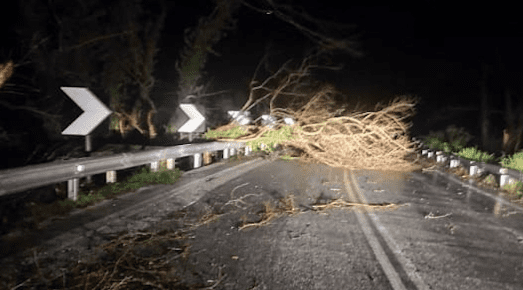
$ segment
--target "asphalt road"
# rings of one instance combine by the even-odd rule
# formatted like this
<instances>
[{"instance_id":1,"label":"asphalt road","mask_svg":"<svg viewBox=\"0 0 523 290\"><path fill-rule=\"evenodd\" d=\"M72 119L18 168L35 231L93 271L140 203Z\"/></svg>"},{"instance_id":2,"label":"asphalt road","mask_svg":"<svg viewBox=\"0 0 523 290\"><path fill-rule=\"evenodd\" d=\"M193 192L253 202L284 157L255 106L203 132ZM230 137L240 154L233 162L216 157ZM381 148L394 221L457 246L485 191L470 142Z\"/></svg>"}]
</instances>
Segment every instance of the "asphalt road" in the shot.
<instances>
[{"instance_id":1,"label":"asphalt road","mask_svg":"<svg viewBox=\"0 0 523 290\"><path fill-rule=\"evenodd\" d=\"M495 192L486 192L437 172L398 173L360 170L354 171L295 161L253 159L216 164L188 172L177 185L148 187L88 209L76 212L66 219L52 221L44 228L4 243L11 254L2 260L3 265L18 263L36 256L56 269L67 267L67 263L85 263L101 255L98 246L126 233L159 231L180 226L187 216L209 214L212 218L188 231L186 259L171 265L185 285L211 285L216 289L523 289L523 209L511 206L495 196ZM268 207L277 212L282 199L292 197L297 210L291 213L282 210L274 219L264 222ZM328 204L334 200L343 200L347 206L321 210L314 206Z\"/></svg>"}]
</instances>

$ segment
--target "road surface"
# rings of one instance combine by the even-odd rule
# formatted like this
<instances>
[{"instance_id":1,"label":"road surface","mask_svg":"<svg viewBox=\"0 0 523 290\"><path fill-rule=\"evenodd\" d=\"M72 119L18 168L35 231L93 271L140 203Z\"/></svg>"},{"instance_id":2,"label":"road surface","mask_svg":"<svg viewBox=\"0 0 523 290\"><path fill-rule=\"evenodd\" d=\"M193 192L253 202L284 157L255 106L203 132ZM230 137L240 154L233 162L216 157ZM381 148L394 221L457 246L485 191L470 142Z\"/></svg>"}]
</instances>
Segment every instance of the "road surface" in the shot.
<instances>
[{"instance_id":1,"label":"road surface","mask_svg":"<svg viewBox=\"0 0 523 290\"><path fill-rule=\"evenodd\" d=\"M523 210L495 197L495 192L486 192L438 172L422 172L402 173L338 169L318 164L307 164L296 161L258 159L220 163L188 172L176 185L152 186L73 214L66 219L52 221L44 228L4 242L4 249L9 249L9 256L3 258L2 265L11 265L6 273L16 273L24 265L44 261L55 275L82 263L98 263L105 255L99 245L134 235L178 230L185 227L183 242L177 242L170 253L161 252L162 260L176 275L178 285L195 288L207 286L222 289L523 289ZM162 248L151 244L139 244L140 251ZM337 200L339 206L321 210L321 206ZM288 209L290 197L294 203L294 211ZM112 277L114 283L128 279Z\"/></svg>"}]
</instances>

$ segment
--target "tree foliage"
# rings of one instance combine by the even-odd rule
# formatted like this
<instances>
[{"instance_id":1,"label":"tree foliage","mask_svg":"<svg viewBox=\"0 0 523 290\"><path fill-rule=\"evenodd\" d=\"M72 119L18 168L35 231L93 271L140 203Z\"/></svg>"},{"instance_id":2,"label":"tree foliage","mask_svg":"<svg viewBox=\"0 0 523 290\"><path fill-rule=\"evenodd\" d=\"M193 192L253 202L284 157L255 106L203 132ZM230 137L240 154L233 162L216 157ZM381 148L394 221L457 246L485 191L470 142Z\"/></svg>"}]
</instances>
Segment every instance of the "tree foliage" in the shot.
<instances>
[{"instance_id":1,"label":"tree foliage","mask_svg":"<svg viewBox=\"0 0 523 290\"><path fill-rule=\"evenodd\" d=\"M187 28L184 32L184 38L185 46L180 53L180 58L176 64L176 69L179 75L179 80L177 96L180 101L189 95L200 95L204 88L203 79L204 69L209 53L220 55L211 48L222 39L226 34L226 30L232 30L236 28L236 20L234 17L235 12L239 9L241 0L216 0L216 6L210 15L200 18L196 27L192 28Z\"/></svg>"},{"instance_id":2,"label":"tree foliage","mask_svg":"<svg viewBox=\"0 0 523 290\"><path fill-rule=\"evenodd\" d=\"M203 92L209 85L209 81L204 79L206 63L209 53L219 56L217 52L213 50L213 46L226 36L226 32L237 28L235 14L241 8L250 9L263 14L274 15L282 25L290 25L295 28L296 34L302 34L311 41L315 47L312 54L316 58L325 53L340 51L356 56L362 55L357 48L353 35L347 35L347 31L352 32L352 26L335 23L313 17L304 9L295 3L291 4L287 1L261 0L215 0L215 8L209 16L201 17L196 27L186 29L184 38L185 46L181 52L176 67L179 77L177 94L179 102L191 94L199 97L216 95L212 93ZM274 99L275 97L285 95L290 96L294 93L280 90L281 88L290 89L291 87L296 88L305 85L294 82L299 79L303 81L302 77L309 74L308 68L317 67L311 63L311 59L308 55L299 69L298 75L288 74L290 68L288 63L281 67L279 71L270 77L262 85L254 82L261 67L257 68L250 86L250 93L247 103L243 106L242 110L250 109L251 104L259 105L263 104L262 100ZM269 66L267 53L260 63ZM269 89L274 89L272 93L268 92ZM273 106L273 100L269 105ZM256 96L261 94L266 96ZM276 83L280 81L284 83Z\"/></svg>"},{"instance_id":3,"label":"tree foliage","mask_svg":"<svg viewBox=\"0 0 523 290\"><path fill-rule=\"evenodd\" d=\"M19 61L21 65L33 68L32 85L43 95L62 104L63 95L59 90L59 86L79 86L91 88L102 100L109 102L117 122L113 122L112 129L117 130L122 134L134 129L153 138L157 133L151 120L156 108L150 94L154 81L153 74L158 42L166 14L166 10L161 0L153 2L117 0L112 2L96 1L80 1L72 3L64 0L45 1L41 0L21 0L20 4L21 24L18 30L23 50L27 51L25 57ZM56 135L60 128L53 128Z\"/></svg>"}]
</instances>

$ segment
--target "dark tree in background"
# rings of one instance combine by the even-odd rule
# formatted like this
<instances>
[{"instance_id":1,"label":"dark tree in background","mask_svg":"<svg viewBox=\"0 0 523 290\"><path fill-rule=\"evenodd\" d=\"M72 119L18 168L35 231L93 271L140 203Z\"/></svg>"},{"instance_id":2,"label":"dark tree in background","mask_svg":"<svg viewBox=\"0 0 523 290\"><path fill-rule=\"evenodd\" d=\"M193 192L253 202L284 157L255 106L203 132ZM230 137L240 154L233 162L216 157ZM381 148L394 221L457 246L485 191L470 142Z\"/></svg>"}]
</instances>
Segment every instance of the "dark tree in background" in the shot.
<instances>
[{"instance_id":1,"label":"dark tree in background","mask_svg":"<svg viewBox=\"0 0 523 290\"><path fill-rule=\"evenodd\" d=\"M25 63L32 66L34 85L41 93L49 98L51 103L63 103L64 96L59 91L59 86L81 86L106 95L96 94L103 100L108 100L114 113L110 128L118 131L123 135L129 131L135 129L152 139L157 135L151 116L157 111L150 94L154 81L153 75L157 44L166 14L162 1L147 2L143 1L80 1L72 3L64 0L45 1L41 0L23 0L19 3L22 17L18 31L20 39L27 51ZM48 128L48 135L60 135L60 128ZM55 108L54 112L59 112L61 108Z\"/></svg>"},{"instance_id":2,"label":"dark tree in background","mask_svg":"<svg viewBox=\"0 0 523 290\"><path fill-rule=\"evenodd\" d=\"M202 98L217 95L216 92L207 92L206 89L210 87L210 82L205 76L205 67L209 54L221 55L212 48L223 38L227 36L227 31L237 29L237 20L234 16L243 9L248 9L263 14L274 16L275 20L283 27L289 25L295 29L293 33L306 37L314 48L315 53L320 54L338 51L354 56L360 56L353 33L354 26L330 22L324 19L318 19L312 16L298 3L282 0L278 1L268 0L215 0L215 6L210 15L201 17L196 27L186 29L184 39L185 46L180 53L180 57L176 64L176 68L179 77L177 90L178 102L193 94L203 104L210 103L201 100ZM304 51L295 51L296 56ZM266 61L265 56L262 62ZM263 29L262 24L259 29Z\"/></svg>"},{"instance_id":3,"label":"dark tree in background","mask_svg":"<svg viewBox=\"0 0 523 290\"><path fill-rule=\"evenodd\" d=\"M111 1L19 0L17 19L14 29L16 37L11 45L12 53L0 61L12 76L2 79L3 85L0 89L0 109L6 116L9 112L26 122L6 122L0 124L2 145L68 142L60 133L71 121L77 118L82 111L60 91L61 86L87 87L113 110L110 122L109 129L123 136L134 130L149 138L154 138L158 132L152 118L157 110L151 91L155 84L154 70L160 36L167 13L163 0L145 1L115 0ZM212 49L228 32L237 28L236 17L241 9L256 11L294 29L297 35L305 36L316 49L324 52L340 50L355 54L353 41L341 32L347 27L312 17L299 5L290 1L242 0L209 0L213 6L210 14L202 16L196 26L185 31L185 47L179 52L180 57L174 66L179 75L176 97L180 100L190 95L201 97L213 96L217 92L205 92L211 85L205 74L205 66L209 53L219 55ZM14 142L14 136L23 131L26 136L42 133L37 139ZM25 148L34 155L42 155L33 148ZM175 8L172 17L180 17ZM265 29L262 24L255 29ZM295 51L299 56L303 51Z\"/></svg>"},{"instance_id":4,"label":"dark tree in background","mask_svg":"<svg viewBox=\"0 0 523 290\"><path fill-rule=\"evenodd\" d=\"M143 1L126 1L122 0L111 9L114 24L118 31L127 31L125 36L111 39L110 46L112 53L105 59L103 72L104 78L104 86L111 99L111 107L115 112L112 117L111 129L116 130L123 134L130 130L135 129L152 139L156 137L157 133L152 118L157 110L150 93L155 81L153 75L156 56L158 50L157 45L166 15L166 8L162 0L158 3ZM141 124L146 123L146 128Z\"/></svg>"},{"instance_id":5,"label":"dark tree in background","mask_svg":"<svg viewBox=\"0 0 523 290\"><path fill-rule=\"evenodd\" d=\"M184 41L185 45L180 53L180 57L176 64L176 69L179 77L177 94L179 102L191 94L200 97L204 94L205 83L207 81L203 79L205 65L207 61L209 53L219 56L219 53L213 50L213 46L226 36L226 30L234 30L236 27L236 20L233 15L240 9L241 0L216 0L215 7L210 15L200 17L197 26L193 28L187 28L184 32Z\"/></svg>"},{"instance_id":6,"label":"dark tree in background","mask_svg":"<svg viewBox=\"0 0 523 290\"><path fill-rule=\"evenodd\" d=\"M522 146L523 138L523 107L521 79L520 64L514 50L520 40L508 38L506 39L498 39L496 43L489 44L488 49L483 54L481 58L479 92L479 105L480 110L479 115L479 125L481 137L480 143L484 150L491 152L500 152L504 155L511 155L520 150Z\"/></svg>"}]
</instances>

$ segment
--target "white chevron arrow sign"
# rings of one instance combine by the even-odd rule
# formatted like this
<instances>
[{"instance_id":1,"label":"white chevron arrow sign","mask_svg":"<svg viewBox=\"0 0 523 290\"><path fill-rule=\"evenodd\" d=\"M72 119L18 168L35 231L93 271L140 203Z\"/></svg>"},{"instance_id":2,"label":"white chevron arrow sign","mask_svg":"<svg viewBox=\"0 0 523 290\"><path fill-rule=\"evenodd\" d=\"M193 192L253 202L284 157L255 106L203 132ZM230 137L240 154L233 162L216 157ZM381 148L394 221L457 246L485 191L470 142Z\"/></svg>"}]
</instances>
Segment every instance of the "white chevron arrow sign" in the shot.
<instances>
[{"instance_id":1,"label":"white chevron arrow sign","mask_svg":"<svg viewBox=\"0 0 523 290\"><path fill-rule=\"evenodd\" d=\"M180 104L180 108L189 118L189 120L183 125L178 129L178 132L185 133L191 133L193 132L204 123L205 119L205 118L198 110L195 105L191 104Z\"/></svg>"},{"instance_id":2,"label":"white chevron arrow sign","mask_svg":"<svg viewBox=\"0 0 523 290\"><path fill-rule=\"evenodd\" d=\"M70 87L61 87L61 90L75 102L84 112L61 133L64 135L77 135L86 136L106 118L112 113L91 91L86 88Z\"/></svg>"}]
</instances>

